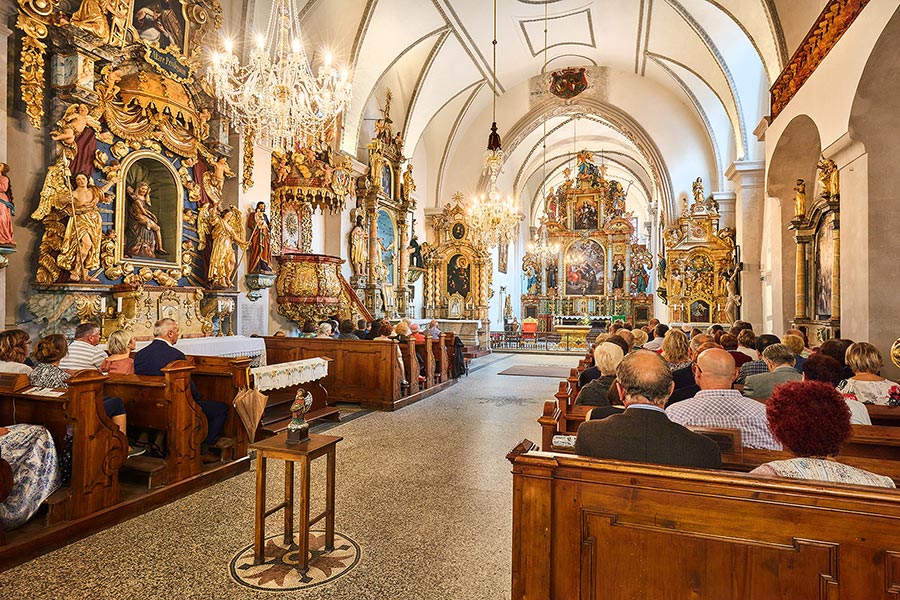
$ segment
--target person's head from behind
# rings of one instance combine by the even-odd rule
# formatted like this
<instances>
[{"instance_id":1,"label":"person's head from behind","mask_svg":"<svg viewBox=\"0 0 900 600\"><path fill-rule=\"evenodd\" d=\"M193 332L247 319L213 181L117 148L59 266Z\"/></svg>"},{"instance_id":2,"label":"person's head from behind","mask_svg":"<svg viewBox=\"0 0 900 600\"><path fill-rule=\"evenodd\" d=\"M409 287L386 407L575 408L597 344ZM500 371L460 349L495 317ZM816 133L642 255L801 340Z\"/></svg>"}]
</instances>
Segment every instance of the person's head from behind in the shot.
<instances>
[{"instance_id":1,"label":"person's head from behind","mask_svg":"<svg viewBox=\"0 0 900 600\"><path fill-rule=\"evenodd\" d=\"M799 336L792 334L786 334L782 339L782 343L789 348L794 354L799 356L803 351L805 347L803 339Z\"/></svg>"},{"instance_id":2,"label":"person's head from behind","mask_svg":"<svg viewBox=\"0 0 900 600\"><path fill-rule=\"evenodd\" d=\"M818 352L830 356L839 362L840 362L843 367L847 367L846 358L846 351L853 343L852 341L847 339L833 338L822 343L819 347Z\"/></svg>"},{"instance_id":3,"label":"person's head from behind","mask_svg":"<svg viewBox=\"0 0 900 600\"><path fill-rule=\"evenodd\" d=\"M383 321L380 325L378 332L379 336L384 337L390 337L394 332L394 330L390 323Z\"/></svg>"},{"instance_id":4,"label":"person's head from behind","mask_svg":"<svg viewBox=\"0 0 900 600\"><path fill-rule=\"evenodd\" d=\"M438 324L437 320L436 319L432 319L429 323L429 328L436 328Z\"/></svg>"},{"instance_id":5,"label":"person's head from behind","mask_svg":"<svg viewBox=\"0 0 900 600\"><path fill-rule=\"evenodd\" d=\"M804 348L808 347L809 341L808 343L808 338L805 332L799 329L790 329L786 331L786 335L794 335L801 338Z\"/></svg>"},{"instance_id":6,"label":"person's head from behind","mask_svg":"<svg viewBox=\"0 0 900 600\"><path fill-rule=\"evenodd\" d=\"M624 327L624 323L620 320L617 320L611 324L609 328L610 333L614 334L616 333Z\"/></svg>"},{"instance_id":7,"label":"person's head from behind","mask_svg":"<svg viewBox=\"0 0 900 600\"><path fill-rule=\"evenodd\" d=\"M655 353L643 350L639 350L627 355L619 364L616 370L616 383L620 397L625 405L636 404L650 404L663 407L674 389L672 373L666 363Z\"/></svg>"},{"instance_id":8,"label":"person's head from behind","mask_svg":"<svg viewBox=\"0 0 900 600\"><path fill-rule=\"evenodd\" d=\"M608 341L611 336L609 333L604 332L597 335L594 341L594 345L598 345L604 342Z\"/></svg>"},{"instance_id":9,"label":"person's head from behind","mask_svg":"<svg viewBox=\"0 0 900 600\"><path fill-rule=\"evenodd\" d=\"M770 370L785 366L793 367L795 360L795 355L787 345L780 343L768 345L762 353L762 357Z\"/></svg>"},{"instance_id":10,"label":"person's head from behind","mask_svg":"<svg viewBox=\"0 0 900 600\"><path fill-rule=\"evenodd\" d=\"M100 333L100 327L93 323L81 323L76 328L74 334L74 339L80 341L95 345L99 344L101 336Z\"/></svg>"},{"instance_id":11,"label":"person's head from behind","mask_svg":"<svg viewBox=\"0 0 900 600\"><path fill-rule=\"evenodd\" d=\"M175 344L179 338L180 330L178 323L172 319L168 318L159 319L154 325L153 332L154 337L163 339L167 341L171 344Z\"/></svg>"},{"instance_id":12,"label":"person's head from behind","mask_svg":"<svg viewBox=\"0 0 900 600\"><path fill-rule=\"evenodd\" d=\"M720 348L712 347L699 352L694 368L695 383L703 390L724 389L730 389L738 374L733 356L727 351Z\"/></svg>"},{"instance_id":13,"label":"person's head from behind","mask_svg":"<svg viewBox=\"0 0 900 600\"><path fill-rule=\"evenodd\" d=\"M354 331L354 327L352 321L348 319L346 319L340 322L339 330L341 334L350 334Z\"/></svg>"},{"instance_id":14,"label":"person's head from behind","mask_svg":"<svg viewBox=\"0 0 900 600\"><path fill-rule=\"evenodd\" d=\"M755 333L750 329L742 329L736 334L738 343L740 347L755 349L756 337Z\"/></svg>"},{"instance_id":15,"label":"person's head from behind","mask_svg":"<svg viewBox=\"0 0 900 600\"><path fill-rule=\"evenodd\" d=\"M634 335L632 331L624 328L622 328L617 331L615 335L620 338L624 340L627 344L629 352L633 346L634 342Z\"/></svg>"},{"instance_id":16,"label":"person's head from behind","mask_svg":"<svg viewBox=\"0 0 900 600\"><path fill-rule=\"evenodd\" d=\"M24 363L25 360L30 350L30 339L28 333L20 329L14 329L0 332L0 360L10 362Z\"/></svg>"},{"instance_id":17,"label":"person's head from behind","mask_svg":"<svg viewBox=\"0 0 900 600\"><path fill-rule=\"evenodd\" d=\"M318 325L317 334L321 336L330 336L333 334L331 322L323 322Z\"/></svg>"},{"instance_id":18,"label":"person's head from behind","mask_svg":"<svg viewBox=\"0 0 900 600\"><path fill-rule=\"evenodd\" d=\"M687 337L683 331L676 329L672 329L667 332L662 343L662 355L668 362L685 362L689 360L689 346Z\"/></svg>"},{"instance_id":19,"label":"person's head from behind","mask_svg":"<svg viewBox=\"0 0 900 600\"><path fill-rule=\"evenodd\" d=\"M612 335L607 338L606 342L615 344L619 346L622 350L623 354L627 355L631 350L631 348L627 341L622 337L617 335Z\"/></svg>"},{"instance_id":20,"label":"person's head from behind","mask_svg":"<svg viewBox=\"0 0 900 600\"><path fill-rule=\"evenodd\" d=\"M880 375L881 368L884 366L882 355L876 347L870 343L866 342L857 342L850 345L845 352L845 361L848 367L856 374L864 373L875 375Z\"/></svg>"},{"instance_id":21,"label":"person's head from behind","mask_svg":"<svg viewBox=\"0 0 900 600\"><path fill-rule=\"evenodd\" d=\"M32 354L32 358L36 363L55 364L59 362L68 353L67 341L64 335L60 334L51 334L40 339L34 347Z\"/></svg>"},{"instance_id":22,"label":"person's head from behind","mask_svg":"<svg viewBox=\"0 0 900 600\"><path fill-rule=\"evenodd\" d=\"M397 335L406 336L410 335L410 330L408 325L405 321L401 321L395 326L394 330Z\"/></svg>"},{"instance_id":23,"label":"person's head from behind","mask_svg":"<svg viewBox=\"0 0 900 600\"><path fill-rule=\"evenodd\" d=\"M312 320L306 319L303 324L302 331L304 333L316 333L316 324Z\"/></svg>"},{"instance_id":24,"label":"person's head from behind","mask_svg":"<svg viewBox=\"0 0 900 600\"><path fill-rule=\"evenodd\" d=\"M128 354L135 349L134 337L131 332L123 329L118 329L109 334L107 342L107 350L112 355Z\"/></svg>"},{"instance_id":25,"label":"person's head from behind","mask_svg":"<svg viewBox=\"0 0 900 600\"><path fill-rule=\"evenodd\" d=\"M767 347L771 345L780 343L780 339L776 336L772 334L764 334L759 336L758 336L755 342L755 348L759 356L762 357L764 351Z\"/></svg>"},{"instance_id":26,"label":"person's head from behind","mask_svg":"<svg viewBox=\"0 0 900 600\"><path fill-rule=\"evenodd\" d=\"M775 438L794 454L801 457L824 457L836 455L843 444L851 436L850 410L839 392L830 384L813 381L801 381L784 383L776 387L766 405L769 427Z\"/></svg>"},{"instance_id":27,"label":"person's head from behind","mask_svg":"<svg viewBox=\"0 0 900 600\"><path fill-rule=\"evenodd\" d=\"M654 338L663 338L669 330L669 327L665 324L660 323L656 325L653 331L654 335Z\"/></svg>"},{"instance_id":28,"label":"person's head from behind","mask_svg":"<svg viewBox=\"0 0 900 600\"><path fill-rule=\"evenodd\" d=\"M732 351L736 351L738 347L738 341L736 336L725 333L719 338L719 342L725 350Z\"/></svg>"},{"instance_id":29,"label":"person's head from behind","mask_svg":"<svg viewBox=\"0 0 900 600\"><path fill-rule=\"evenodd\" d=\"M701 334L691 339L689 345L689 355L693 362L696 362L696 359L699 355L700 348L705 344L714 343L714 338L707 334Z\"/></svg>"},{"instance_id":30,"label":"person's head from behind","mask_svg":"<svg viewBox=\"0 0 900 600\"><path fill-rule=\"evenodd\" d=\"M647 333L641 329L633 329L631 333L632 333L634 339L633 348L639 348L643 346L648 341L649 337Z\"/></svg>"},{"instance_id":31,"label":"person's head from behind","mask_svg":"<svg viewBox=\"0 0 900 600\"><path fill-rule=\"evenodd\" d=\"M808 381L815 381L828 384L835 388L840 383L843 378L843 366L833 358L824 354L818 352L809 356L803 364L802 369L803 380Z\"/></svg>"},{"instance_id":32,"label":"person's head from behind","mask_svg":"<svg viewBox=\"0 0 900 600\"><path fill-rule=\"evenodd\" d=\"M603 376L614 375L619 364L623 359L625 354L620 346L609 342L605 342L598 345L594 351L594 360L595 364Z\"/></svg>"},{"instance_id":33,"label":"person's head from behind","mask_svg":"<svg viewBox=\"0 0 900 600\"><path fill-rule=\"evenodd\" d=\"M358 319L356 326L357 330L362 331L366 330L367 323L364 319L360 319L359 321Z\"/></svg>"}]
</instances>

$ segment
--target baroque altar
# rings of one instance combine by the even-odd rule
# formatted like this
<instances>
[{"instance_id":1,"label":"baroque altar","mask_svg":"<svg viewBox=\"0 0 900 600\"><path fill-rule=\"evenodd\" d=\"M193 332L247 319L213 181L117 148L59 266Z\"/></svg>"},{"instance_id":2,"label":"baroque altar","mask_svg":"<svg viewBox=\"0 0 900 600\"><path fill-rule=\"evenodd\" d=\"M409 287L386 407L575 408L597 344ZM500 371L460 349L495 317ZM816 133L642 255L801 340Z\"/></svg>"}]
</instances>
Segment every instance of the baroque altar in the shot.
<instances>
[{"instance_id":1,"label":"baroque altar","mask_svg":"<svg viewBox=\"0 0 900 600\"><path fill-rule=\"evenodd\" d=\"M739 317L740 296L738 286L740 265L737 256L734 229L718 227L720 217L716 201L704 194L702 182L699 178L693 182L693 201L689 206L687 198L683 201L681 213L674 223L664 231L665 255L660 257L658 268L659 295L669 306L669 322L676 323L709 324L715 323L730 324Z\"/></svg>"},{"instance_id":2,"label":"baroque altar","mask_svg":"<svg viewBox=\"0 0 900 600\"><path fill-rule=\"evenodd\" d=\"M577 173L565 168L565 182L549 193L545 200L545 215L536 235L559 248L559 254L551 258L542 258L529 251L523 258L522 319L538 319L538 332L551 331L555 323L616 318L630 318L635 324L645 324L653 315L653 297L649 290L652 259L649 249L635 240L636 220L625 206L626 191L620 182L606 177L606 167L594 164L591 151L583 150L577 154Z\"/></svg>"}]
</instances>

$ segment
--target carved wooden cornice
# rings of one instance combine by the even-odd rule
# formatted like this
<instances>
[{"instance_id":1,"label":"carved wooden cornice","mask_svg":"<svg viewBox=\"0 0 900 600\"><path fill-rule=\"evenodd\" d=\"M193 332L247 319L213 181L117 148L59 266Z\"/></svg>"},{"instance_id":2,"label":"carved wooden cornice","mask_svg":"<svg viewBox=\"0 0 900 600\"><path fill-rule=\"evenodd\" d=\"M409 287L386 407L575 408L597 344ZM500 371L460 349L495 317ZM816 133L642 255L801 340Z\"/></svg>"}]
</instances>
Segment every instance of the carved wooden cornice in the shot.
<instances>
[{"instance_id":1,"label":"carved wooden cornice","mask_svg":"<svg viewBox=\"0 0 900 600\"><path fill-rule=\"evenodd\" d=\"M809 78L868 3L870 0L831 0L825 7L809 32L771 88L771 118L774 120Z\"/></svg>"}]
</instances>

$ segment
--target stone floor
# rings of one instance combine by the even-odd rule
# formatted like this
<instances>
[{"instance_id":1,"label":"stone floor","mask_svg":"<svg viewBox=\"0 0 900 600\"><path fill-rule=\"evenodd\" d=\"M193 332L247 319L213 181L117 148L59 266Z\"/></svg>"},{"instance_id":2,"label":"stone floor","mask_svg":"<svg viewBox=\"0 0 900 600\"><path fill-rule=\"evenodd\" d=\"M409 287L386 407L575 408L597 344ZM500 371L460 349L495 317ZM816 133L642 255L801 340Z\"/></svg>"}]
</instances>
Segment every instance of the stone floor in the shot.
<instances>
[{"instance_id":1,"label":"stone floor","mask_svg":"<svg viewBox=\"0 0 900 600\"><path fill-rule=\"evenodd\" d=\"M544 400L552 398L558 386L557 379L495 375L514 364L569 365L572 357L512 355L492 355L475 360L469 377L443 392L393 413L370 413L327 431L344 437L337 452L337 530L360 544L362 558L353 571L323 587L288 593L259 592L236 584L229 575L230 558L252 541L255 469L1 574L0 598L96 599L270 598L427 600L504 599L510 595L511 515L511 474L504 454L524 437L539 441L537 420ZM324 494L324 460L314 462L312 515L321 511ZM283 478L277 476L278 460L270 463L269 498L275 498L283 492ZM267 534L280 529L278 516L269 518Z\"/></svg>"}]
</instances>

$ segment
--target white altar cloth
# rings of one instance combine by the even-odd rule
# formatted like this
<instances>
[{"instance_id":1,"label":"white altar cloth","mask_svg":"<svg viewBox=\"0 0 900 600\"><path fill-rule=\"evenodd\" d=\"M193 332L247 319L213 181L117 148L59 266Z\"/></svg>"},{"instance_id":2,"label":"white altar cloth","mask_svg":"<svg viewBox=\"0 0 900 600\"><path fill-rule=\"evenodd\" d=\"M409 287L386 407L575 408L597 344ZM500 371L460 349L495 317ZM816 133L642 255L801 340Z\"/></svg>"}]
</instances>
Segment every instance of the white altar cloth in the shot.
<instances>
[{"instance_id":1,"label":"white altar cloth","mask_svg":"<svg viewBox=\"0 0 900 600\"><path fill-rule=\"evenodd\" d=\"M246 356L251 358L254 366L266 366L266 355L265 342L263 338L254 338L243 336L231 336L211 337L184 338L177 340L176 347L187 355L230 357L229 358ZM137 341L137 351L150 344L152 340Z\"/></svg>"},{"instance_id":2,"label":"white altar cloth","mask_svg":"<svg viewBox=\"0 0 900 600\"><path fill-rule=\"evenodd\" d=\"M328 373L328 360L319 357L265 366L250 369L257 390L262 392L297 385L326 377Z\"/></svg>"}]
</instances>

